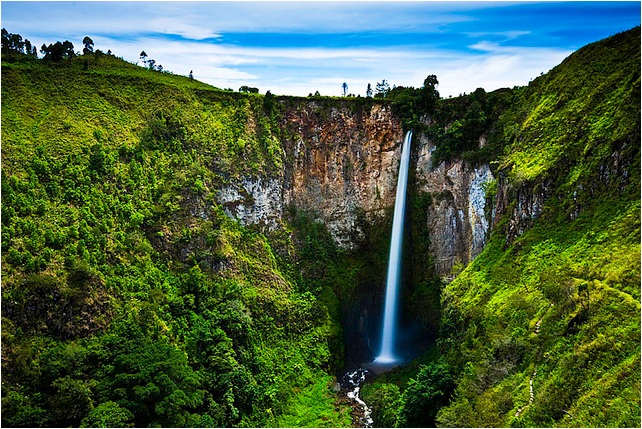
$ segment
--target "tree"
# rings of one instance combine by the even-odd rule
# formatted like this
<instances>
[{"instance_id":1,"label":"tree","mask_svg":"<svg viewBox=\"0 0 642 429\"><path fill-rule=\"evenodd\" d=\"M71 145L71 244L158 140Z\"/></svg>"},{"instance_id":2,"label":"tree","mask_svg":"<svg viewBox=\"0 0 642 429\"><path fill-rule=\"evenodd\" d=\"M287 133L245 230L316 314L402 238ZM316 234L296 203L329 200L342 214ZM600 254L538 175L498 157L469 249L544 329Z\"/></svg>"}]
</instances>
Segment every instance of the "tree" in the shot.
<instances>
[{"instance_id":1,"label":"tree","mask_svg":"<svg viewBox=\"0 0 642 429\"><path fill-rule=\"evenodd\" d=\"M202 375L190 368L186 353L176 346L162 341L154 341L148 337L139 336L136 340L130 339L124 341L121 352L114 353L113 358L104 368L104 375L97 389L101 402L116 402L121 407L125 406L133 415L133 421L136 427L151 426L171 427L190 426L187 421L189 415L204 404L204 392L201 388L204 381ZM120 408L110 406L104 411L109 411L113 419L119 419L126 423L131 420L131 415ZM84 422L88 424L97 416L94 414Z\"/></svg>"},{"instance_id":2,"label":"tree","mask_svg":"<svg viewBox=\"0 0 642 429\"><path fill-rule=\"evenodd\" d=\"M402 410L402 395L397 385L390 383L383 383L376 386L372 393L367 396L366 400L372 409L372 417L378 427L397 427L399 416Z\"/></svg>"},{"instance_id":3,"label":"tree","mask_svg":"<svg viewBox=\"0 0 642 429\"><path fill-rule=\"evenodd\" d=\"M348 84L344 82L342 85L342 92L343 96L346 96L348 89Z\"/></svg>"},{"instance_id":4,"label":"tree","mask_svg":"<svg viewBox=\"0 0 642 429\"><path fill-rule=\"evenodd\" d=\"M22 37L18 34L12 34L8 32L4 27L2 30L2 55L21 54L26 55L30 57L37 58L37 49L32 46L31 42L27 39L23 41Z\"/></svg>"},{"instance_id":5,"label":"tree","mask_svg":"<svg viewBox=\"0 0 642 429\"><path fill-rule=\"evenodd\" d=\"M147 55L145 51L141 51L140 56L140 58L144 65L148 61L146 60L148 55Z\"/></svg>"},{"instance_id":6,"label":"tree","mask_svg":"<svg viewBox=\"0 0 642 429\"><path fill-rule=\"evenodd\" d=\"M265 95L264 98L263 102L263 106L266 112L267 112L271 115L275 105L275 98L273 94L272 94L270 90L268 90Z\"/></svg>"},{"instance_id":7,"label":"tree","mask_svg":"<svg viewBox=\"0 0 642 429\"><path fill-rule=\"evenodd\" d=\"M419 102L420 106L428 112L433 112L437 101L439 98L439 93L436 89L438 82L436 75L433 74L426 77L424 84L421 90Z\"/></svg>"},{"instance_id":8,"label":"tree","mask_svg":"<svg viewBox=\"0 0 642 429\"><path fill-rule=\"evenodd\" d=\"M254 87L250 87L246 85L239 87L239 92L252 93L258 93L259 91L259 89Z\"/></svg>"},{"instance_id":9,"label":"tree","mask_svg":"<svg viewBox=\"0 0 642 429\"><path fill-rule=\"evenodd\" d=\"M84 46L83 50L83 54L86 55L93 53L94 46L94 42L93 41L89 36L85 36L82 42Z\"/></svg>"},{"instance_id":10,"label":"tree","mask_svg":"<svg viewBox=\"0 0 642 429\"><path fill-rule=\"evenodd\" d=\"M75 379L69 376L56 379L52 384L55 392L52 399L52 407L51 412L57 422L61 422L64 427L78 427L82 420L93 407L93 396L90 384L84 381Z\"/></svg>"},{"instance_id":11,"label":"tree","mask_svg":"<svg viewBox=\"0 0 642 429\"><path fill-rule=\"evenodd\" d=\"M32 46L31 42L27 39L23 40L21 35L9 33L4 27L2 33L1 40L2 46L1 50L3 55L12 54L25 54L29 56L34 56L35 51Z\"/></svg>"},{"instance_id":12,"label":"tree","mask_svg":"<svg viewBox=\"0 0 642 429\"><path fill-rule=\"evenodd\" d=\"M36 46L33 46L29 40L25 38L25 48L26 52L25 52L27 56L37 59L37 50Z\"/></svg>"},{"instance_id":13,"label":"tree","mask_svg":"<svg viewBox=\"0 0 642 429\"><path fill-rule=\"evenodd\" d=\"M400 426L415 427L435 427L435 420L438 410L447 404L454 389L454 383L450 368L444 359L426 365L422 365L415 379L411 379L408 383L407 387L403 394L403 409L401 415L401 422Z\"/></svg>"},{"instance_id":14,"label":"tree","mask_svg":"<svg viewBox=\"0 0 642 429\"><path fill-rule=\"evenodd\" d=\"M11 51L9 51L10 43L10 33L4 28L2 28L1 33L1 50L2 54L7 54Z\"/></svg>"},{"instance_id":15,"label":"tree","mask_svg":"<svg viewBox=\"0 0 642 429\"><path fill-rule=\"evenodd\" d=\"M62 43L58 41L54 44L48 44L50 45L43 44L41 48L41 52L44 56L43 59L46 60L56 61L60 61L65 58L74 58L76 55L74 51L74 47L72 43L67 40Z\"/></svg>"},{"instance_id":16,"label":"tree","mask_svg":"<svg viewBox=\"0 0 642 429\"><path fill-rule=\"evenodd\" d=\"M133 426L132 421L134 417L133 413L126 408L122 407L117 403L112 401L108 401L100 404L91 410L81 423L81 427L129 427Z\"/></svg>"},{"instance_id":17,"label":"tree","mask_svg":"<svg viewBox=\"0 0 642 429\"><path fill-rule=\"evenodd\" d=\"M77 55L76 54L74 50L74 46L70 41L66 40L62 43L62 54L63 58L73 58Z\"/></svg>"},{"instance_id":18,"label":"tree","mask_svg":"<svg viewBox=\"0 0 642 429\"><path fill-rule=\"evenodd\" d=\"M14 52L21 53L23 53L24 45L22 38L19 34L9 34L10 42L9 47L10 45L10 49Z\"/></svg>"},{"instance_id":19,"label":"tree","mask_svg":"<svg viewBox=\"0 0 642 429\"><path fill-rule=\"evenodd\" d=\"M382 81L376 84L376 87L375 98L385 98L388 94L390 91L390 87L388 83L384 78Z\"/></svg>"},{"instance_id":20,"label":"tree","mask_svg":"<svg viewBox=\"0 0 642 429\"><path fill-rule=\"evenodd\" d=\"M417 90L411 87L396 86L387 94L386 98L392 102L394 111L397 116L401 117L405 125L410 125L416 116L416 111L417 99L419 95Z\"/></svg>"},{"instance_id":21,"label":"tree","mask_svg":"<svg viewBox=\"0 0 642 429\"><path fill-rule=\"evenodd\" d=\"M372 88L370 83L368 83L366 93L366 97L372 97L373 93Z\"/></svg>"}]
</instances>

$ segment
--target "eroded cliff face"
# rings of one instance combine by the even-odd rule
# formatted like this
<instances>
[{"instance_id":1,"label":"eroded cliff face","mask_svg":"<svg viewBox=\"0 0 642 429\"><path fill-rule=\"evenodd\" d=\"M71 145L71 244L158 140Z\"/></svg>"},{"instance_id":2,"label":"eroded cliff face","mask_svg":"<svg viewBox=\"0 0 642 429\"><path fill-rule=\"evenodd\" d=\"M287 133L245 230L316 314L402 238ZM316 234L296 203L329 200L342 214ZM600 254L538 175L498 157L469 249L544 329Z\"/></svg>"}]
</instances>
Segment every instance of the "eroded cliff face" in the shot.
<instances>
[{"instance_id":1,"label":"eroded cliff face","mask_svg":"<svg viewBox=\"0 0 642 429\"><path fill-rule=\"evenodd\" d=\"M430 250L434 257L436 274L450 280L453 267L456 263L466 264L479 254L485 245L488 236L490 223L485 186L495 180L487 163L476 167L461 160L442 162L434 167L432 157L435 144L421 134L417 150L416 183L417 191L430 194L432 201L428 209L426 217L427 229L430 236Z\"/></svg>"},{"instance_id":2,"label":"eroded cliff face","mask_svg":"<svg viewBox=\"0 0 642 429\"><path fill-rule=\"evenodd\" d=\"M285 136L282 140L284 161L282 170L271 177L239 177L218 191L218 200L228 214L246 225L259 225L270 230L277 229L289 204L315 215L319 221L324 222L338 245L343 248L352 249L364 234L357 220L359 213L365 213L366 219L371 220L389 215L394 205L398 169L404 135L400 120L394 116L389 106L374 103L366 107L345 106L329 106L321 102L310 101L286 106L279 121ZM424 219L431 244L430 250L434 257L436 274L448 279L456 263L468 264L482 250L486 242L491 222L483 184L494 180L488 165L472 166L460 160L432 166L432 153L435 144L419 133L413 151L417 192L430 194L432 202Z\"/></svg>"},{"instance_id":3,"label":"eroded cliff face","mask_svg":"<svg viewBox=\"0 0 642 429\"><path fill-rule=\"evenodd\" d=\"M386 208L394 206L397 175L403 139L403 131L399 120L393 116L388 106L374 104L369 110L353 112L347 109L332 108L324 114L319 114L320 106L314 104L287 111L283 126L294 131L292 138L285 142L286 151L293 158L286 173L286 186L284 200L303 210L317 214L324 222L340 247L352 248L357 240L364 234L357 223L357 211L362 210L369 216L382 216Z\"/></svg>"},{"instance_id":4,"label":"eroded cliff face","mask_svg":"<svg viewBox=\"0 0 642 429\"><path fill-rule=\"evenodd\" d=\"M229 215L238 219L244 224L258 224L272 230L277 227L288 205L293 205L299 209L313 214L326 225L339 246L345 248L353 248L356 241L364 234L357 223L358 212L365 212L367 216L383 216L386 209L394 205L397 172L403 138L403 132L399 118L394 117L389 106L375 104L362 108L352 108L348 105L330 108L322 102L307 102L285 107L280 124L285 136L282 140L284 161L283 168L274 178L242 178L222 188L217 198Z\"/></svg>"}]
</instances>

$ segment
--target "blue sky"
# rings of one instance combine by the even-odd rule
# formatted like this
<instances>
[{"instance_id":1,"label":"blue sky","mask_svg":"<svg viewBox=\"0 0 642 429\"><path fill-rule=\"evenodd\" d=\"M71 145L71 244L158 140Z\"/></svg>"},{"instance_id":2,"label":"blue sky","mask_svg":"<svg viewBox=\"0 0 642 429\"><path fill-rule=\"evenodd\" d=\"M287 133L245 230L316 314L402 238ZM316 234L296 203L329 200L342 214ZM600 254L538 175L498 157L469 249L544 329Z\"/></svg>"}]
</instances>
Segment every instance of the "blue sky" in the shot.
<instances>
[{"instance_id":1,"label":"blue sky","mask_svg":"<svg viewBox=\"0 0 642 429\"><path fill-rule=\"evenodd\" d=\"M428 74L437 74L440 94L445 97L473 91L480 86L487 90L522 85L558 64L573 51L587 44L640 24L640 2L434 2L430 1L320 2L295 1L285 2L151 2L25 2L1 1L2 26L12 33L19 33L37 46L67 39L80 51L82 38L88 34L94 41L96 49L108 51L136 63L142 50L172 73L186 75L193 69L195 78L221 88L237 88L247 85L277 94L304 95L318 91L324 95L340 95L342 82L347 82L350 93L364 95L368 83L375 84L385 78L390 84L420 87Z\"/></svg>"}]
</instances>

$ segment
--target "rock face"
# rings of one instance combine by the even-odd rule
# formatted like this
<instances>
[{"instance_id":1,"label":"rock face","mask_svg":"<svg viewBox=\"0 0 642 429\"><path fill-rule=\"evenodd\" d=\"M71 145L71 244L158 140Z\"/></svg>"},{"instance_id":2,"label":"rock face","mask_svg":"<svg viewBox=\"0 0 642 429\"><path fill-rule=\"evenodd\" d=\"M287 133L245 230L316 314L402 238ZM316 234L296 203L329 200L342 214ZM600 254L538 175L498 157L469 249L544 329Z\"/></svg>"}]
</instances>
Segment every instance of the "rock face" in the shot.
<instances>
[{"instance_id":1,"label":"rock face","mask_svg":"<svg viewBox=\"0 0 642 429\"><path fill-rule=\"evenodd\" d=\"M403 132L400 122L392 115L389 107L375 104L368 110L353 112L348 109L333 107L323 115L319 113L320 106L312 104L287 111L283 126L295 131L292 139L286 142L286 152L291 155L293 160L286 174L286 186L284 200L304 210L315 213L325 222L339 246L350 248L355 244L353 238L363 235L355 222L358 209L375 216L384 209L394 205L397 173L403 139Z\"/></svg>"},{"instance_id":2,"label":"rock face","mask_svg":"<svg viewBox=\"0 0 642 429\"><path fill-rule=\"evenodd\" d=\"M432 166L432 153L436 145L424 136L420 136L416 172L416 182L417 190L431 195L432 203L428 211L426 220L431 242L431 252L434 256L436 274L448 279L456 262L466 264L479 254L485 245L489 230L485 184L492 182L494 178L488 165L471 166L461 160L445 162Z\"/></svg>"},{"instance_id":3,"label":"rock face","mask_svg":"<svg viewBox=\"0 0 642 429\"><path fill-rule=\"evenodd\" d=\"M546 180L542 183L535 184L529 183L523 184L514 190L510 186L505 179L501 178L498 182L497 195L494 213L501 215L510 212L506 234L507 241L511 242L517 237L524 233L526 229L532 226L534 220L541 215L543 206L551 191L550 180ZM496 215L493 220L494 224L501 216ZM511 211L511 200L516 202Z\"/></svg>"},{"instance_id":4,"label":"rock face","mask_svg":"<svg viewBox=\"0 0 642 429\"><path fill-rule=\"evenodd\" d=\"M273 177L255 178L240 178L219 190L218 198L228 215L238 219L241 223L259 225L271 230L278 226L288 204L313 214L326 225L339 246L350 249L363 234L357 222L357 214L361 212L369 219L386 215L394 205L397 177L404 135L400 121L392 113L389 106L374 104L361 108L355 108L348 105L331 107L321 102L308 101L285 107L280 120L286 137L282 139L285 160L283 169ZM419 133L419 142L413 150L417 191L431 194L432 203L425 220L429 232L436 273L447 278L456 262L466 264L481 251L486 242L490 223L487 212L484 184L494 179L487 164L476 168L458 160L432 167L432 154L435 144Z\"/></svg>"},{"instance_id":5,"label":"rock face","mask_svg":"<svg viewBox=\"0 0 642 429\"><path fill-rule=\"evenodd\" d=\"M220 189L217 196L218 203L222 204L227 215L237 219L244 225L264 225L270 230L276 229L283 214L283 181L278 179L257 177L259 178L243 178L240 182L228 184Z\"/></svg>"},{"instance_id":6,"label":"rock face","mask_svg":"<svg viewBox=\"0 0 642 429\"><path fill-rule=\"evenodd\" d=\"M403 139L403 132L399 120L393 116L388 106L373 103L369 108L353 109L348 106L331 107L315 102L306 102L284 108L280 126L288 137L282 140L285 161L283 170L272 178L241 178L219 190L218 200L227 213L244 224L258 224L270 229L276 228L287 206L291 204L302 210L312 213L326 224L338 245L344 248L352 248L356 238L363 234L356 223L357 211L364 211L369 216L382 215L385 209L394 206L397 173Z\"/></svg>"}]
</instances>

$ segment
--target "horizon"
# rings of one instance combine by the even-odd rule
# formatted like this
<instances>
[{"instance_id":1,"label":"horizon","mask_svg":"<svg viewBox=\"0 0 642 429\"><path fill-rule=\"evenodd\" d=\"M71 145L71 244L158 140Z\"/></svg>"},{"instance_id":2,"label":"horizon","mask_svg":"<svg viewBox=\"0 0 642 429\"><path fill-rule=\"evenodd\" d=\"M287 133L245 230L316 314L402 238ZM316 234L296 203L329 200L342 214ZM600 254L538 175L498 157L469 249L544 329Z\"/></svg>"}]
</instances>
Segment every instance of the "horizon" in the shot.
<instances>
[{"instance_id":1,"label":"horizon","mask_svg":"<svg viewBox=\"0 0 642 429\"><path fill-rule=\"evenodd\" d=\"M350 94L364 96L369 83L373 88L384 79L391 85L421 87L426 76L437 75L440 95L445 98L471 92L480 87L490 91L505 87L522 86L559 64L570 54L583 46L640 25L640 2L634 2L340 2L88 2L34 2L2 1L2 27L27 39L35 46L69 40L77 52L82 49L82 39L88 35L94 42L94 47L140 65L139 53L144 51L167 71L186 76L193 70L194 78L222 89L250 86L279 95L307 96L317 91L323 96L340 96L344 81Z\"/></svg>"}]
</instances>

